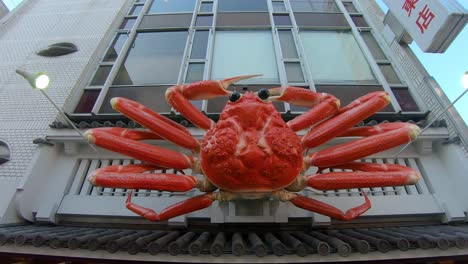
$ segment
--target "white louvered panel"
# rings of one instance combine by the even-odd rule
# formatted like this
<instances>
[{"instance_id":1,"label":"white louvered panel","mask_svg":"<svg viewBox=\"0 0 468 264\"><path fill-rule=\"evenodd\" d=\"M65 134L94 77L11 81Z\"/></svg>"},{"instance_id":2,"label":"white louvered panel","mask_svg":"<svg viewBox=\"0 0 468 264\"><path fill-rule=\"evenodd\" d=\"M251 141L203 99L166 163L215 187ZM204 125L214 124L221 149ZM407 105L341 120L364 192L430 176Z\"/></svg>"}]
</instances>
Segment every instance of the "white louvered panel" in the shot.
<instances>
[{"instance_id":1,"label":"white louvered panel","mask_svg":"<svg viewBox=\"0 0 468 264\"><path fill-rule=\"evenodd\" d=\"M99 168L101 162L99 161L101 160L92 160L89 167L85 177L83 181L82 187L80 193L80 194L85 195L91 195L93 187L93 185L87 180L90 175L97 169Z\"/></svg>"},{"instance_id":2,"label":"white louvered panel","mask_svg":"<svg viewBox=\"0 0 468 264\"><path fill-rule=\"evenodd\" d=\"M419 193L415 185L406 185L405 188L406 189L408 194L410 195L414 195ZM404 158L398 158L397 160L398 164L405 166L409 166L406 163Z\"/></svg>"}]
</instances>

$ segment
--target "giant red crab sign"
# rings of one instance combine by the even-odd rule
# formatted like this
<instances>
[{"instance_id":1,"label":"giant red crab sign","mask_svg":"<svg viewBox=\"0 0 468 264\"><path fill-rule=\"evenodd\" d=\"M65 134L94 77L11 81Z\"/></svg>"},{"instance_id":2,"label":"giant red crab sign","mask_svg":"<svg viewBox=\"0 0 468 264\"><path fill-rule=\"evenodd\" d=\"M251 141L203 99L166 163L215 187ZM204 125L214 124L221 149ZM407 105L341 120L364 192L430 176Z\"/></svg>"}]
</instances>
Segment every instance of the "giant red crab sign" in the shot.
<instances>
[{"instance_id":1,"label":"giant red crab sign","mask_svg":"<svg viewBox=\"0 0 468 264\"><path fill-rule=\"evenodd\" d=\"M91 143L145 162L141 164L111 166L96 170L88 179L94 185L103 187L183 192L196 188L206 193L175 204L159 212L134 204L129 193L125 207L151 221L161 221L208 207L215 201L228 201L238 199L276 199L290 202L295 206L340 220L352 220L371 208L370 201L364 192L365 203L343 213L333 206L296 193L308 186L318 190L327 190L392 186L414 184L421 176L412 169L401 165L365 163L353 161L408 142L416 137L420 130L416 125L405 123L386 123L369 127L352 127L389 104L389 95L385 92L374 92L361 97L341 109L338 99L331 95L295 87L263 89L256 93L248 92L242 94L226 90L234 82L257 75L235 77L219 81L205 81L170 87L166 93L166 99L174 108L195 125L207 131L205 137L201 142L194 138L186 128L133 101L122 98L111 99L112 107L149 130L132 130L120 128L98 128L87 131L86 136ZM188 100L200 100L229 95L229 99L217 123L208 118L191 104ZM285 123L271 101L281 101L309 108L311 110ZM303 153L338 136L357 136L363 138L308 154L303 157ZM141 142L146 139L163 139L192 151L193 155L184 154ZM194 174L203 174L205 177L159 173L142 173L169 167L177 170L192 169ZM308 175L303 173L310 167L350 169L352 172L336 172ZM312 127L301 139L295 132Z\"/></svg>"}]
</instances>

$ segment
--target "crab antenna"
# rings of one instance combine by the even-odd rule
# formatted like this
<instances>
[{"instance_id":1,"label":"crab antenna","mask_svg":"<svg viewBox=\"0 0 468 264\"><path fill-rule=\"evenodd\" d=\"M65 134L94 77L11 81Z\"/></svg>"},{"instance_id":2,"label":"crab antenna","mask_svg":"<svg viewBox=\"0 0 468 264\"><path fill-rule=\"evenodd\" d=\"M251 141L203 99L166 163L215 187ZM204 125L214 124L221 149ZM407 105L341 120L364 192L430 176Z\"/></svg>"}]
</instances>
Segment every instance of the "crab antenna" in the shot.
<instances>
[{"instance_id":1,"label":"crab antenna","mask_svg":"<svg viewBox=\"0 0 468 264\"><path fill-rule=\"evenodd\" d=\"M251 78L255 77L262 76L262 74L257 74L255 75L246 75L238 76L222 80L221 83L224 89L227 89L230 85L242 80Z\"/></svg>"}]
</instances>

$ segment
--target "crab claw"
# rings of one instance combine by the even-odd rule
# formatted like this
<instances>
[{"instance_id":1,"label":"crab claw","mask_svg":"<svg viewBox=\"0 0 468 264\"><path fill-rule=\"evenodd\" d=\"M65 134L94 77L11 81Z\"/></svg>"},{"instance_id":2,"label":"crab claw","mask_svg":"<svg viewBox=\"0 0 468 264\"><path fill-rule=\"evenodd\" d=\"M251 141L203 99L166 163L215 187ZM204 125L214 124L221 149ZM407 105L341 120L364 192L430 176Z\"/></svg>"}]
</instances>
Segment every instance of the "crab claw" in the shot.
<instances>
[{"instance_id":1,"label":"crab claw","mask_svg":"<svg viewBox=\"0 0 468 264\"><path fill-rule=\"evenodd\" d=\"M314 106L327 99L334 99L339 105L339 101L333 96L329 94L323 93L317 93L312 91L308 89L297 87L290 86L286 87L280 87L269 89L270 95L269 99L272 101L278 101L290 103L300 106L309 108Z\"/></svg>"},{"instance_id":2,"label":"crab claw","mask_svg":"<svg viewBox=\"0 0 468 264\"><path fill-rule=\"evenodd\" d=\"M211 80L201 81L185 85L176 86L176 89L180 91L185 98L189 100L199 100L210 99L219 96L227 95L231 93L231 92L227 90L229 86L236 82L246 79L256 77L262 75L244 75L242 76L238 76L221 80Z\"/></svg>"}]
</instances>

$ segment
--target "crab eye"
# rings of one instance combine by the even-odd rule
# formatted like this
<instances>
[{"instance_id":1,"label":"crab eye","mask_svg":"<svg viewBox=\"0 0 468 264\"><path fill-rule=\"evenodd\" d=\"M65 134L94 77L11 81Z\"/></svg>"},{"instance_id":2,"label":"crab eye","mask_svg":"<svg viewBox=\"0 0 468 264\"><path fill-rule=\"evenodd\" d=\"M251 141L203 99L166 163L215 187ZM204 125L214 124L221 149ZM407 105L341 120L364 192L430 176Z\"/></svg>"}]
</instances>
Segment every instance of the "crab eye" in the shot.
<instances>
[{"instance_id":1,"label":"crab eye","mask_svg":"<svg viewBox=\"0 0 468 264\"><path fill-rule=\"evenodd\" d=\"M234 102L235 102L240 99L241 95L239 92L234 92L230 94L229 97L229 101Z\"/></svg>"},{"instance_id":2,"label":"crab eye","mask_svg":"<svg viewBox=\"0 0 468 264\"><path fill-rule=\"evenodd\" d=\"M258 93L258 97L263 100L264 100L268 99L270 95L268 90L264 88L260 89Z\"/></svg>"}]
</instances>

